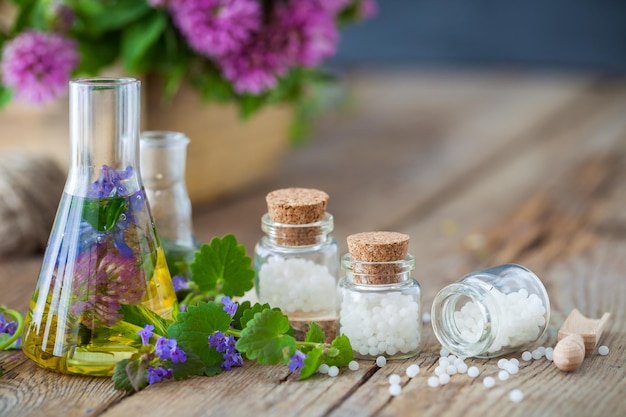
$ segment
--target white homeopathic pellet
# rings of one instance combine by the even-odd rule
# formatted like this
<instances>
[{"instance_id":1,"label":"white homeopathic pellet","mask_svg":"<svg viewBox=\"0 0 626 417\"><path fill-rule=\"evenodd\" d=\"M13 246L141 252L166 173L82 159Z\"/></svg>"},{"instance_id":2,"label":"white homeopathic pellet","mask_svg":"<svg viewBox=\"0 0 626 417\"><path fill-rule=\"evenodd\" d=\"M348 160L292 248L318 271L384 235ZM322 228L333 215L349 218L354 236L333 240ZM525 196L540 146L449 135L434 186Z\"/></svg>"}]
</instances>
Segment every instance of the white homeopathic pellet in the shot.
<instances>
[{"instance_id":1,"label":"white homeopathic pellet","mask_svg":"<svg viewBox=\"0 0 626 417\"><path fill-rule=\"evenodd\" d=\"M328 370L328 374L330 377L334 377L338 376L339 372L339 370L337 366L330 366Z\"/></svg>"},{"instance_id":2,"label":"white homeopathic pellet","mask_svg":"<svg viewBox=\"0 0 626 417\"><path fill-rule=\"evenodd\" d=\"M431 321L431 313L427 312L426 312L422 314L422 322L426 324L430 323Z\"/></svg>"},{"instance_id":3,"label":"white homeopathic pellet","mask_svg":"<svg viewBox=\"0 0 626 417\"><path fill-rule=\"evenodd\" d=\"M529 351L524 351L522 354L522 360L526 361L527 362L532 360L532 353Z\"/></svg>"},{"instance_id":4,"label":"white homeopathic pellet","mask_svg":"<svg viewBox=\"0 0 626 417\"><path fill-rule=\"evenodd\" d=\"M517 403L521 402L523 398L523 393L522 391L518 389L515 389L509 392L509 399L514 402Z\"/></svg>"},{"instance_id":5,"label":"white homeopathic pellet","mask_svg":"<svg viewBox=\"0 0 626 417\"><path fill-rule=\"evenodd\" d=\"M402 389L402 387L398 384L391 384L389 387L389 392L391 396L397 396L401 393Z\"/></svg>"},{"instance_id":6,"label":"white homeopathic pellet","mask_svg":"<svg viewBox=\"0 0 626 417\"><path fill-rule=\"evenodd\" d=\"M495 379L492 377L488 376L483 379L483 385L488 388L492 388L495 384Z\"/></svg>"},{"instance_id":7,"label":"white homeopathic pellet","mask_svg":"<svg viewBox=\"0 0 626 417\"><path fill-rule=\"evenodd\" d=\"M553 355L554 349L551 347L547 348L546 347L545 355L546 359L550 361L553 361Z\"/></svg>"},{"instance_id":8,"label":"white homeopathic pellet","mask_svg":"<svg viewBox=\"0 0 626 417\"><path fill-rule=\"evenodd\" d=\"M447 356L451 353L444 347L443 346L440 350L440 357L444 357L447 358Z\"/></svg>"},{"instance_id":9,"label":"white homeopathic pellet","mask_svg":"<svg viewBox=\"0 0 626 417\"><path fill-rule=\"evenodd\" d=\"M434 388L439 386L439 378L436 376L432 376L428 378L427 383L430 387Z\"/></svg>"},{"instance_id":10,"label":"white homeopathic pellet","mask_svg":"<svg viewBox=\"0 0 626 417\"><path fill-rule=\"evenodd\" d=\"M501 370L498 374L498 379L500 379L502 381L508 380L510 376L509 372L505 371L506 370Z\"/></svg>"},{"instance_id":11,"label":"white homeopathic pellet","mask_svg":"<svg viewBox=\"0 0 626 417\"><path fill-rule=\"evenodd\" d=\"M400 384L401 379L400 375L396 374L391 374L393 375L390 375L388 380L390 385L396 385Z\"/></svg>"},{"instance_id":12,"label":"white homeopathic pellet","mask_svg":"<svg viewBox=\"0 0 626 417\"><path fill-rule=\"evenodd\" d=\"M417 376L419 374L420 370L420 369L419 365L415 364L411 364L406 370L406 374L409 378L413 378Z\"/></svg>"},{"instance_id":13,"label":"white homeopathic pellet","mask_svg":"<svg viewBox=\"0 0 626 417\"><path fill-rule=\"evenodd\" d=\"M439 374L438 380L439 378L439 383L443 385L448 383L449 381L450 383L450 375L449 375L445 373L440 375Z\"/></svg>"},{"instance_id":14,"label":"white homeopathic pellet","mask_svg":"<svg viewBox=\"0 0 626 417\"><path fill-rule=\"evenodd\" d=\"M475 366L471 366L467 371L468 376L474 378L479 376L480 372L479 368Z\"/></svg>"},{"instance_id":15,"label":"white homeopathic pellet","mask_svg":"<svg viewBox=\"0 0 626 417\"><path fill-rule=\"evenodd\" d=\"M359 369L359 363L353 360L354 361L349 362L348 366L351 371L355 371Z\"/></svg>"},{"instance_id":16,"label":"white homeopathic pellet","mask_svg":"<svg viewBox=\"0 0 626 417\"><path fill-rule=\"evenodd\" d=\"M381 368L385 366L387 361L385 357L383 356L378 356L376 359L376 365Z\"/></svg>"},{"instance_id":17,"label":"white homeopathic pellet","mask_svg":"<svg viewBox=\"0 0 626 417\"><path fill-rule=\"evenodd\" d=\"M598 348L598 353L603 356L605 356L609 354L609 350L608 346L603 345Z\"/></svg>"},{"instance_id":18,"label":"white homeopathic pellet","mask_svg":"<svg viewBox=\"0 0 626 417\"><path fill-rule=\"evenodd\" d=\"M465 373L469 370L468 365L463 362L457 365L457 369L458 373Z\"/></svg>"},{"instance_id":19,"label":"white homeopathic pellet","mask_svg":"<svg viewBox=\"0 0 626 417\"><path fill-rule=\"evenodd\" d=\"M329 366L326 364L324 363L319 366L318 371L319 372L323 374L327 374L329 369Z\"/></svg>"},{"instance_id":20,"label":"white homeopathic pellet","mask_svg":"<svg viewBox=\"0 0 626 417\"><path fill-rule=\"evenodd\" d=\"M261 267L258 273L259 283L259 298L273 307L278 307L284 312L298 312L307 313L322 312L333 310L336 302L335 298L327 296L335 293L336 279L330 272L327 266L316 263L308 259L300 258L284 258L272 255Z\"/></svg>"}]
</instances>

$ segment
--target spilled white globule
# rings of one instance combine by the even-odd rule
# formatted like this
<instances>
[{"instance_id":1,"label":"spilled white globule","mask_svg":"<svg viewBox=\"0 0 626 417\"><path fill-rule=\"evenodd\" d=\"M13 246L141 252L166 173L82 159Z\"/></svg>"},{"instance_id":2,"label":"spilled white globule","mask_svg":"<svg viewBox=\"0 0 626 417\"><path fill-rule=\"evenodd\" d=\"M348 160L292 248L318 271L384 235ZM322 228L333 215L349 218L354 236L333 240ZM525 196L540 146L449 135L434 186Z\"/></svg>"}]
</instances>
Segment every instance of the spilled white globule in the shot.
<instances>
[{"instance_id":1,"label":"spilled white globule","mask_svg":"<svg viewBox=\"0 0 626 417\"><path fill-rule=\"evenodd\" d=\"M259 298L273 307L277 307L286 312L300 312L309 314L319 312L323 313L335 309L335 299L327 295L335 293L336 280L325 265L321 265L307 259L299 258L283 258L274 256L268 259L267 263L263 264L259 271Z\"/></svg>"},{"instance_id":2,"label":"spilled white globule","mask_svg":"<svg viewBox=\"0 0 626 417\"><path fill-rule=\"evenodd\" d=\"M494 353L506 349L523 346L536 340L540 335L546 323L545 319L546 309L541 300L536 294L530 294L525 289L505 294L492 287L490 292L497 307L502 314L498 316L497 327L492 323L491 330L494 336L494 342L488 347L487 352ZM468 301L460 310L454 312L454 320L461 336L467 343L475 343L479 341L486 327L480 306L472 301Z\"/></svg>"},{"instance_id":3,"label":"spilled white globule","mask_svg":"<svg viewBox=\"0 0 626 417\"><path fill-rule=\"evenodd\" d=\"M420 340L420 319L418 302L412 296L399 293L378 294L374 293L345 292L340 307L340 333L346 335L350 340L352 347L359 355L373 357L383 354L391 356L415 352L418 348Z\"/></svg>"}]
</instances>

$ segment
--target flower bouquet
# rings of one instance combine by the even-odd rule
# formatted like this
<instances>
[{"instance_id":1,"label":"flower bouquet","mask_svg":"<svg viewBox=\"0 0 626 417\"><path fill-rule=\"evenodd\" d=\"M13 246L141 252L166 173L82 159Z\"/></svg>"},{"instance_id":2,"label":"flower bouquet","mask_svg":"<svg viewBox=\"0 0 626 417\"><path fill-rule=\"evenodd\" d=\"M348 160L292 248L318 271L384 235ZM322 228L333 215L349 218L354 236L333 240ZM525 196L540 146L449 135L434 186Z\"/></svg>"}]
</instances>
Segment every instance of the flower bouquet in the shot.
<instances>
[{"instance_id":1,"label":"flower bouquet","mask_svg":"<svg viewBox=\"0 0 626 417\"><path fill-rule=\"evenodd\" d=\"M327 78L319 68L323 61L336 52L339 38L339 29L345 24L370 17L377 11L374 0L14 0L16 13L9 28L0 28L0 106L12 99L32 103L46 103L66 94L69 79L77 74L98 75L103 69L120 62L125 71L133 75L158 74L163 81L164 97L171 97L179 88L183 80L189 81L205 101L235 102L243 116L249 115L265 105L285 102L300 103L305 98L310 86Z\"/></svg>"}]
</instances>

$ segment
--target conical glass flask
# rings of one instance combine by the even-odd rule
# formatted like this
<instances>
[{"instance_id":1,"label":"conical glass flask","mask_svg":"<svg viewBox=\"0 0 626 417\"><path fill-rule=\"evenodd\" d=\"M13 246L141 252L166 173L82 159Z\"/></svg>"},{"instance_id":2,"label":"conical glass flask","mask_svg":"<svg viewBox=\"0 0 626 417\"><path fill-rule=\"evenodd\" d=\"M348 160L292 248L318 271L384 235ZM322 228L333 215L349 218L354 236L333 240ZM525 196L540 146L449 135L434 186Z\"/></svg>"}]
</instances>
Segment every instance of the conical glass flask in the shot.
<instances>
[{"instance_id":1,"label":"conical glass flask","mask_svg":"<svg viewBox=\"0 0 626 417\"><path fill-rule=\"evenodd\" d=\"M176 298L162 248L158 239L141 180L138 163L140 82L134 79L95 78L72 81L70 85L70 137L71 159L68 177L49 240L39 278L27 316L23 340L23 352L39 365L59 372L92 375L111 375L117 362L130 356L142 346L141 339L136 333L146 324L163 325L163 319L171 319L177 308Z\"/></svg>"},{"instance_id":2,"label":"conical glass flask","mask_svg":"<svg viewBox=\"0 0 626 417\"><path fill-rule=\"evenodd\" d=\"M185 180L186 152L189 138L181 132L163 131L148 131L142 133L140 137L140 157L142 177L146 193L164 250L170 274L174 277L174 285L177 290L185 288L185 281L191 277L189 268L199 244L193 233L192 218L192 206L187 191Z\"/></svg>"}]
</instances>

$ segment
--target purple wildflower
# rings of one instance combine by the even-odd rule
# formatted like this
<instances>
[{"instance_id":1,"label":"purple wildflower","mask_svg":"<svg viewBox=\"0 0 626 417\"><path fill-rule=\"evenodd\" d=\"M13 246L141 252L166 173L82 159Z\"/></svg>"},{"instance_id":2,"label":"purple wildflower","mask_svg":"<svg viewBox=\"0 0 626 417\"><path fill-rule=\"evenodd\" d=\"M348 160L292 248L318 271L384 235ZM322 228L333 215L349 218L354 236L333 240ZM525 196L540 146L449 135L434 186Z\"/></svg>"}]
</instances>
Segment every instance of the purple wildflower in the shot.
<instances>
[{"instance_id":1,"label":"purple wildflower","mask_svg":"<svg viewBox=\"0 0 626 417\"><path fill-rule=\"evenodd\" d=\"M182 312L186 312L187 308L187 305L183 303L182 302L179 306L179 311Z\"/></svg>"},{"instance_id":2,"label":"purple wildflower","mask_svg":"<svg viewBox=\"0 0 626 417\"><path fill-rule=\"evenodd\" d=\"M336 50L339 35L336 25L334 15L316 2L296 0L291 0L277 6L276 15L277 23L281 29L279 33L283 34L283 51L292 65L299 65L307 67L313 67L318 65L327 57L333 54Z\"/></svg>"},{"instance_id":3,"label":"purple wildflower","mask_svg":"<svg viewBox=\"0 0 626 417\"><path fill-rule=\"evenodd\" d=\"M352 0L317 0L320 6L329 12L335 14L345 8L350 4Z\"/></svg>"},{"instance_id":4,"label":"purple wildflower","mask_svg":"<svg viewBox=\"0 0 626 417\"><path fill-rule=\"evenodd\" d=\"M171 379L173 375L173 369L149 367L147 374L147 378L148 384L152 385L153 384L161 381L164 379Z\"/></svg>"},{"instance_id":5,"label":"purple wildflower","mask_svg":"<svg viewBox=\"0 0 626 417\"><path fill-rule=\"evenodd\" d=\"M216 348L217 352L223 353L223 359L222 368L228 371L234 366L243 366L243 359L240 353L236 349L236 343L233 335L227 336L220 331L216 331L214 334L209 336L208 341L210 346Z\"/></svg>"},{"instance_id":6,"label":"purple wildflower","mask_svg":"<svg viewBox=\"0 0 626 417\"><path fill-rule=\"evenodd\" d=\"M304 360L305 360L307 356L297 349L296 351L292 357L290 359L290 363L289 361L288 367L291 372L299 372L300 370L304 365Z\"/></svg>"},{"instance_id":7,"label":"purple wildflower","mask_svg":"<svg viewBox=\"0 0 626 417\"><path fill-rule=\"evenodd\" d=\"M143 329L137 332L137 334L141 337L142 341L142 343L144 346L149 344L149 339L155 334L151 331L155 329L153 325L146 324Z\"/></svg>"},{"instance_id":8,"label":"purple wildflower","mask_svg":"<svg viewBox=\"0 0 626 417\"><path fill-rule=\"evenodd\" d=\"M163 336L159 336L155 345L154 350L155 354L160 358L158 359L164 360L171 359L172 353L177 347L177 341L173 338L169 339Z\"/></svg>"},{"instance_id":9,"label":"purple wildflower","mask_svg":"<svg viewBox=\"0 0 626 417\"><path fill-rule=\"evenodd\" d=\"M218 63L225 78L232 82L236 92L240 94L260 94L275 87L279 78L287 74L289 68L289 64L281 50L282 39L283 35L279 33L277 28L270 27L265 30L258 32L238 51L229 53L219 57Z\"/></svg>"},{"instance_id":10,"label":"purple wildflower","mask_svg":"<svg viewBox=\"0 0 626 417\"><path fill-rule=\"evenodd\" d=\"M238 307L238 305L236 302L232 302L230 297L228 296L224 296L226 297L222 297L221 301L223 305L223 311L227 312L231 317L231 318L234 317Z\"/></svg>"},{"instance_id":11,"label":"purple wildflower","mask_svg":"<svg viewBox=\"0 0 626 417\"><path fill-rule=\"evenodd\" d=\"M65 4L59 2L55 2L51 7L51 11L53 15L53 19L51 25L54 30L58 32L65 32L69 31L72 27L74 23L75 19L75 13L70 7Z\"/></svg>"},{"instance_id":12,"label":"purple wildflower","mask_svg":"<svg viewBox=\"0 0 626 417\"><path fill-rule=\"evenodd\" d=\"M172 283L175 291L179 291L180 290L189 288L189 284L184 276L176 275L172 277Z\"/></svg>"},{"instance_id":13,"label":"purple wildflower","mask_svg":"<svg viewBox=\"0 0 626 417\"><path fill-rule=\"evenodd\" d=\"M147 2L151 7L156 8L160 8L165 7L168 5L169 1L167 0L147 0Z\"/></svg>"},{"instance_id":14,"label":"purple wildflower","mask_svg":"<svg viewBox=\"0 0 626 417\"><path fill-rule=\"evenodd\" d=\"M173 363L182 363L186 361L186 355L184 351L177 346L175 346L170 352L170 359L171 359Z\"/></svg>"},{"instance_id":15,"label":"purple wildflower","mask_svg":"<svg viewBox=\"0 0 626 417\"><path fill-rule=\"evenodd\" d=\"M237 351L230 351L223 354L223 359L222 368L227 371L231 370L235 366L243 366L243 360L241 354Z\"/></svg>"},{"instance_id":16,"label":"purple wildflower","mask_svg":"<svg viewBox=\"0 0 626 417\"><path fill-rule=\"evenodd\" d=\"M16 99L31 103L44 103L52 101L66 93L71 73L77 66L80 60L75 42L59 34L36 31L26 31L5 44L0 67L3 83L14 91Z\"/></svg>"},{"instance_id":17,"label":"purple wildflower","mask_svg":"<svg viewBox=\"0 0 626 417\"><path fill-rule=\"evenodd\" d=\"M110 327L122 318L118 312L122 304L136 304L141 301L145 293L145 273L134 257L128 258L114 251L111 242L106 241L83 250L77 256L74 271L73 290L74 294L88 298L79 299L71 306L71 311L74 316L79 316L82 323L90 329L95 329L100 323Z\"/></svg>"},{"instance_id":18,"label":"purple wildflower","mask_svg":"<svg viewBox=\"0 0 626 417\"><path fill-rule=\"evenodd\" d=\"M128 193L127 187L124 185L124 181L134 177L134 170L132 166L128 166L126 169L116 170L112 167L107 165L103 165L99 175L99 178L92 183L91 188L87 193L87 197L96 198L103 198L119 196L126 196Z\"/></svg>"},{"instance_id":19,"label":"purple wildflower","mask_svg":"<svg viewBox=\"0 0 626 417\"><path fill-rule=\"evenodd\" d=\"M260 2L253 0L187 0L183 1L173 2L170 6L175 23L187 40L190 46L200 54L210 58L233 52L239 51L244 43L248 41L252 33L256 32L261 27L262 13Z\"/></svg>"}]
</instances>

